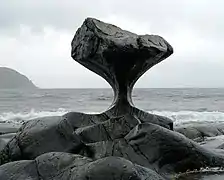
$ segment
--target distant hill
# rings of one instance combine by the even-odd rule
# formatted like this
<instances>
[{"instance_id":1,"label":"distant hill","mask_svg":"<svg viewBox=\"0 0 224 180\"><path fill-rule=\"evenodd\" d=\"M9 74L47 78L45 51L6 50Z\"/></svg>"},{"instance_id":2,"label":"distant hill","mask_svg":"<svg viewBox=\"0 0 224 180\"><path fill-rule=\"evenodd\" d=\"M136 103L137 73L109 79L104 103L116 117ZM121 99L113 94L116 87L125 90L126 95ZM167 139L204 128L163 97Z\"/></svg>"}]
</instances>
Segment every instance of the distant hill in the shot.
<instances>
[{"instance_id":1,"label":"distant hill","mask_svg":"<svg viewBox=\"0 0 224 180\"><path fill-rule=\"evenodd\" d=\"M27 78L27 77L12 69L4 67L0 67L0 89L30 89L37 88L32 82L32 81Z\"/></svg>"}]
</instances>

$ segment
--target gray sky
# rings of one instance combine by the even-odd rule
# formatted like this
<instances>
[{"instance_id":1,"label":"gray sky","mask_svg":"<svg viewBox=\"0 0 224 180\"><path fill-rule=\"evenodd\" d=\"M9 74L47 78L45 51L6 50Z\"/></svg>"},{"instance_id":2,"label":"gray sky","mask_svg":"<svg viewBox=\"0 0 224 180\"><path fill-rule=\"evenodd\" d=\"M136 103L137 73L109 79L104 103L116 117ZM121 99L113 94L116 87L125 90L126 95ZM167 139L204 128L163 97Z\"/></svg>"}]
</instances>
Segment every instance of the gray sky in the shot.
<instances>
[{"instance_id":1,"label":"gray sky","mask_svg":"<svg viewBox=\"0 0 224 180\"><path fill-rule=\"evenodd\" d=\"M224 52L223 48L224 32L224 0L140 0L136 1L128 0L49 0L0 0L0 66L4 66L12 68L26 75L38 86L44 88L60 88L109 87L105 80L86 69L74 61L70 56L70 43L77 29L82 23L86 17L94 17L99 19L119 26L124 29L140 34L157 34L163 36L174 48L174 54L164 61L151 69L137 82L136 87L224 87Z\"/></svg>"}]
</instances>

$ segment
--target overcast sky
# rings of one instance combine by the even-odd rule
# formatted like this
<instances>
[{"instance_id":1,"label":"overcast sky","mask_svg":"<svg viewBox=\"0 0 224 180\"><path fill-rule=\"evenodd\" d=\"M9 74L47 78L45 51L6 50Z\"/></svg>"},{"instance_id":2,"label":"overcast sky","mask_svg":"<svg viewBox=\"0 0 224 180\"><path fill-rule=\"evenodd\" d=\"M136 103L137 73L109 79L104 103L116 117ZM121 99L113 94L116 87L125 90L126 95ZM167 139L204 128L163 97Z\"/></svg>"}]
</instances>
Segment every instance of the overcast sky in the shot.
<instances>
[{"instance_id":1,"label":"overcast sky","mask_svg":"<svg viewBox=\"0 0 224 180\"><path fill-rule=\"evenodd\" d=\"M10 67L26 75L38 86L44 88L62 88L109 87L105 80L86 69L73 60L70 56L71 47L70 46L71 41L78 27L80 27L86 17L94 17L99 19L119 26L124 29L140 34L156 34L165 38L174 47L174 54L161 63L155 66L139 79L135 87L224 87L224 52L223 48L224 34L224 0L140 0L136 1L132 0L37 0L0 0L0 66Z\"/></svg>"}]
</instances>

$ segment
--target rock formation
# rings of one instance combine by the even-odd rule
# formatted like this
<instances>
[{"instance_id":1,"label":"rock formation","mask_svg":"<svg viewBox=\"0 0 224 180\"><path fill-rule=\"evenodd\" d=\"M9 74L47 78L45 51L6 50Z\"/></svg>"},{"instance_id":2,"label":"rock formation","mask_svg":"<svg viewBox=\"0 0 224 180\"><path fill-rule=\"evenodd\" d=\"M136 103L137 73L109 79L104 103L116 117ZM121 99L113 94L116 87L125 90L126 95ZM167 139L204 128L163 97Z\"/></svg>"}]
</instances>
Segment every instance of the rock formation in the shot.
<instances>
[{"instance_id":1,"label":"rock formation","mask_svg":"<svg viewBox=\"0 0 224 180\"><path fill-rule=\"evenodd\" d=\"M138 180L142 179L147 180L151 179L156 180L165 180L153 171L133 163L129 161L119 157L109 157L97 160L93 160L82 156L66 153L62 153L47 153L42 155L38 157L34 160L28 160L18 161L6 164L1 166L0 170L1 180L8 179L16 179L27 180L25 179L34 180L71 180L84 180L88 179L95 180L115 180L119 179L132 180Z\"/></svg>"},{"instance_id":2,"label":"rock formation","mask_svg":"<svg viewBox=\"0 0 224 180\"><path fill-rule=\"evenodd\" d=\"M173 49L162 37L153 35L144 35L138 36L138 35L121 29L113 25L104 23L94 19L88 18L83 24L81 28L79 28L72 42L72 57L79 63L101 76L112 86L114 93L114 99L112 105L106 113L110 117L123 115L128 113L138 117L141 122L149 121L172 129L172 122L168 119L154 115L150 115L135 108L132 102L131 94L135 83L139 78L143 74L150 68L163 60L173 53Z\"/></svg>"},{"instance_id":3,"label":"rock formation","mask_svg":"<svg viewBox=\"0 0 224 180\"><path fill-rule=\"evenodd\" d=\"M160 36L152 35L138 35L121 29L113 25L104 23L95 19L87 18L76 33L72 43L72 58L87 68L101 76L111 85L114 91L114 99L111 105L106 112L99 114L87 114L76 112L71 112L62 116L41 118L35 119L25 123L3 149L0 154L0 179L5 180L9 179L14 180L30 179L35 180L45 179L78 180L103 180L107 179L116 180L151 180L174 179L178 174L183 173L189 170L199 169L203 167L224 167L224 154L221 152L214 152L203 147L179 133L173 131L173 124L171 120L165 117L147 113L135 107L132 101L131 93L134 85L141 75L158 63L170 56L173 52L172 46Z\"/></svg>"}]
</instances>

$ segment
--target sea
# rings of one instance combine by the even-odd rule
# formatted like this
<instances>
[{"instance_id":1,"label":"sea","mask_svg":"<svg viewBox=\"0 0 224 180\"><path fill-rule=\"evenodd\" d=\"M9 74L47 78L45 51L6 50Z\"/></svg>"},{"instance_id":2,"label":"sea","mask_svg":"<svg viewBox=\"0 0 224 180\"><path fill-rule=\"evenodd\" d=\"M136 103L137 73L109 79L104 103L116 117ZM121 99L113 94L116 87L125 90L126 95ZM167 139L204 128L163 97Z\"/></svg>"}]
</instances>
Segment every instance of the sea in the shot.
<instances>
[{"instance_id":1,"label":"sea","mask_svg":"<svg viewBox=\"0 0 224 180\"><path fill-rule=\"evenodd\" d=\"M70 111L90 113L97 113L105 111L111 104L113 97L112 89L46 89L24 90L8 90L0 90L0 123L4 123L21 124L32 119L45 116L49 116L62 115ZM201 123L207 122L214 123L224 122L224 89L206 89L191 88L173 89L169 88L165 89L141 89L135 88L132 95L134 105L143 110L152 113L168 117L173 120L175 126L179 126L184 124Z\"/></svg>"}]
</instances>

